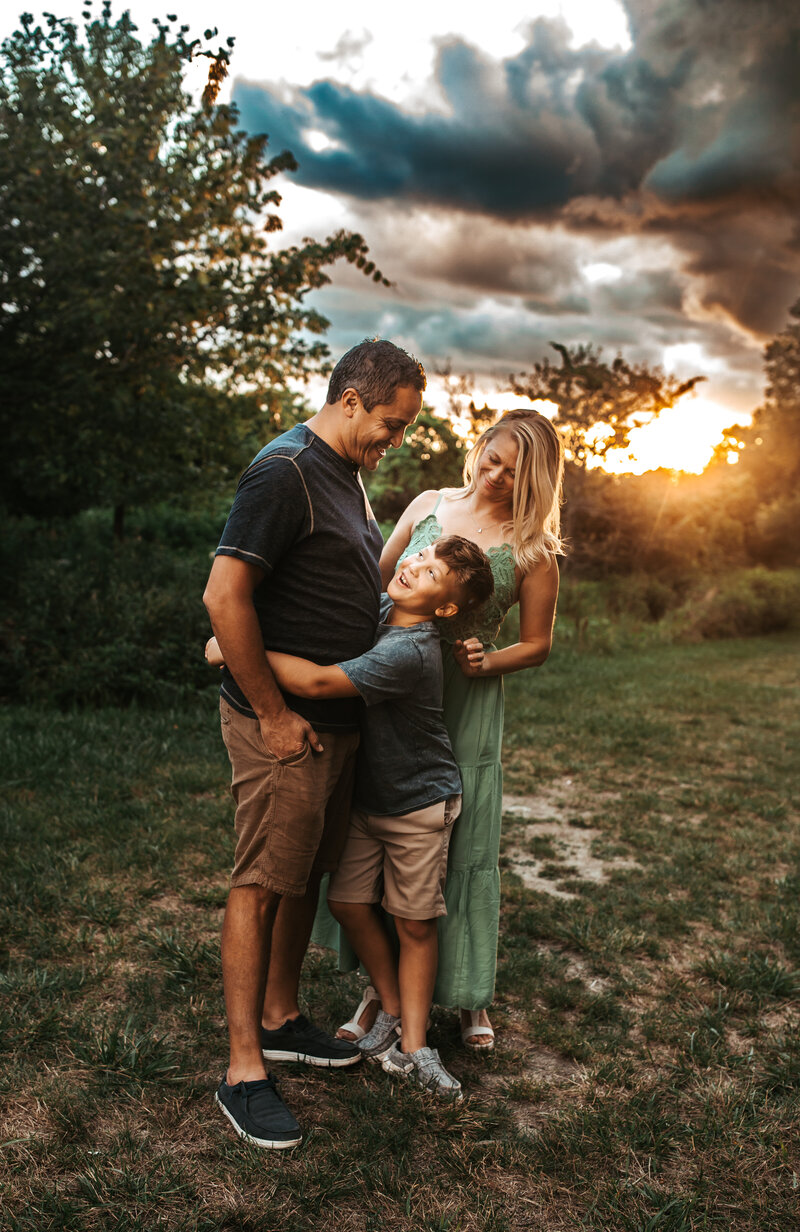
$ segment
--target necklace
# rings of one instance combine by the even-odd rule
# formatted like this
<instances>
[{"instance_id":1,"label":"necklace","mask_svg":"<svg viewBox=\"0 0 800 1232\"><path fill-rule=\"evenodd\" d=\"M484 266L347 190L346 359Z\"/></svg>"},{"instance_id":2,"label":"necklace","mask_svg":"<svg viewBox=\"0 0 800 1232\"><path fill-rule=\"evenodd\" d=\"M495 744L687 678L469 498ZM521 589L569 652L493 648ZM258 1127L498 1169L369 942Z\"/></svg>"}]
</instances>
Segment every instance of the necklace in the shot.
<instances>
[{"instance_id":1,"label":"necklace","mask_svg":"<svg viewBox=\"0 0 800 1232\"><path fill-rule=\"evenodd\" d=\"M505 519L486 522L482 525L478 525L478 521L471 509L469 509L470 516L474 524L478 534L482 534L484 529L490 529L493 527L505 525L505 524L512 519Z\"/></svg>"}]
</instances>

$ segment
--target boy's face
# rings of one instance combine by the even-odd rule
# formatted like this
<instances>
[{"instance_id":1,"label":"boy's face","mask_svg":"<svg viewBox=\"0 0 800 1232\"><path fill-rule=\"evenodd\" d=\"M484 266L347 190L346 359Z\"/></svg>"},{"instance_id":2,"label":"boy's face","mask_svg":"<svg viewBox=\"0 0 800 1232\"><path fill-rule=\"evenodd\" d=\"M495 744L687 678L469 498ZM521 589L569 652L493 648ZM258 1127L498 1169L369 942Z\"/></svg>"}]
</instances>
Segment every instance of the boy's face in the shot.
<instances>
[{"instance_id":1,"label":"boy's face","mask_svg":"<svg viewBox=\"0 0 800 1232\"><path fill-rule=\"evenodd\" d=\"M387 593L397 607L407 613L417 615L422 619L437 616L453 616L458 610L458 586L454 575L447 565L435 555L435 545L430 545L421 551L406 558L399 567L387 588Z\"/></svg>"}]
</instances>

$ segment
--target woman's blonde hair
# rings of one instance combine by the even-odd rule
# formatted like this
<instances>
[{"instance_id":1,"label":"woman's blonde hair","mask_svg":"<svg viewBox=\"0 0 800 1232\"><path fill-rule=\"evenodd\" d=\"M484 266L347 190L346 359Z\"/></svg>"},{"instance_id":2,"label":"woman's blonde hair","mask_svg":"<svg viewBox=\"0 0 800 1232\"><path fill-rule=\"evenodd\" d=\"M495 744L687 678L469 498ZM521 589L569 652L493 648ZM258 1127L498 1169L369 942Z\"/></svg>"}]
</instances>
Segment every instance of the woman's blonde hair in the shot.
<instances>
[{"instance_id":1,"label":"woman's blonde hair","mask_svg":"<svg viewBox=\"0 0 800 1232\"><path fill-rule=\"evenodd\" d=\"M505 412L495 424L482 433L467 455L464 467L464 488L458 495L465 497L475 491L478 464L489 442L501 432L509 433L517 443L518 451L513 490L512 518L505 525L511 525L511 543L517 564L526 572L542 560L554 562L556 557L564 553L560 533L560 508L564 461L563 442L550 420L535 410L518 409Z\"/></svg>"}]
</instances>

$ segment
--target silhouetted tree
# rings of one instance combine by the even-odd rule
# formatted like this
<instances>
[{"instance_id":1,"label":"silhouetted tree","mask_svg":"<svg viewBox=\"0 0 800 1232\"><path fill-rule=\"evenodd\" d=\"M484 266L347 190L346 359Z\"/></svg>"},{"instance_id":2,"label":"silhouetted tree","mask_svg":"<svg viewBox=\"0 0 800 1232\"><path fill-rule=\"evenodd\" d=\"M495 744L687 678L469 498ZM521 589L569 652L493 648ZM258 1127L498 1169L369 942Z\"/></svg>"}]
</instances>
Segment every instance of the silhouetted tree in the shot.
<instances>
[{"instance_id":1,"label":"silhouetted tree","mask_svg":"<svg viewBox=\"0 0 800 1232\"><path fill-rule=\"evenodd\" d=\"M114 505L116 529L121 532L124 507L214 484L244 460L251 436L262 437L281 413L286 383L324 365L327 349L319 338L329 323L304 301L307 293L329 281L325 269L341 257L381 281L360 235L345 232L285 249L270 248L269 236L280 227L273 177L297 165L288 151L265 160L266 138L240 132L236 107L215 104L234 40L212 50L215 29L192 41L173 16L158 22L151 41L141 39L127 11L114 21L109 0L96 20L86 7L83 27L47 14L40 26L28 13L0 50L0 383L2 389L0 479L9 509L41 515L70 514L93 505ZM183 83L187 66L199 55L209 58L209 82L200 105L194 104Z\"/></svg>"},{"instance_id":2,"label":"silhouetted tree","mask_svg":"<svg viewBox=\"0 0 800 1232\"><path fill-rule=\"evenodd\" d=\"M670 407L705 378L698 375L682 383L657 369L641 364L630 364L619 354L609 363L602 360L600 350L588 345L570 347L550 342L562 359L559 366L547 359L535 362L530 372L509 376L510 387L517 394L533 400L547 400L557 405L558 413L554 421L563 435L568 460L581 469L593 458L603 459L611 449L626 448L633 427Z\"/></svg>"},{"instance_id":3,"label":"silhouetted tree","mask_svg":"<svg viewBox=\"0 0 800 1232\"><path fill-rule=\"evenodd\" d=\"M752 425L747 429L732 428L729 434L737 436L741 444L740 465L742 476L750 483L750 547L753 558L768 564L800 563L800 300L790 310L790 322L765 349L766 390L764 403L755 411Z\"/></svg>"}]
</instances>

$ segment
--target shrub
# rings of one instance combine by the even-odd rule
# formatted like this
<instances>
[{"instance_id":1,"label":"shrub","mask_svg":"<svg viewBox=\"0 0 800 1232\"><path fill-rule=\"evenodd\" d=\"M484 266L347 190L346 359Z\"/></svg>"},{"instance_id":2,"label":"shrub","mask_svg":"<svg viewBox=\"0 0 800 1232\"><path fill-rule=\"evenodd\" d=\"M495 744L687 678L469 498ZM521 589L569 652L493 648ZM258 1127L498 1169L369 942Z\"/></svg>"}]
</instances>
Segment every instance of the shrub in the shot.
<instances>
[{"instance_id":1,"label":"shrub","mask_svg":"<svg viewBox=\"0 0 800 1232\"><path fill-rule=\"evenodd\" d=\"M667 632L677 638L711 639L762 635L797 627L800 623L800 570L786 570L770 572L762 567L749 570L740 570L719 580L700 597L693 596L665 622Z\"/></svg>"},{"instance_id":2,"label":"shrub","mask_svg":"<svg viewBox=\"0 0 800 1232\"><path fill-rule=\"evenodd\" d=\"M101 521L94 511L69 523L44 524L28 519L7 519L3 522L0 561L7 583L2 602L1 668L5 700L46 700L63 707L75 704L174 703L190 692L215 682L201 655L208 628L202 594L219 530L195 528L195 544L190 548L138 537L121 543L113 542L106 517ZM175 539L192 537L190 518Z\"/></svg>"}]
</instances>

